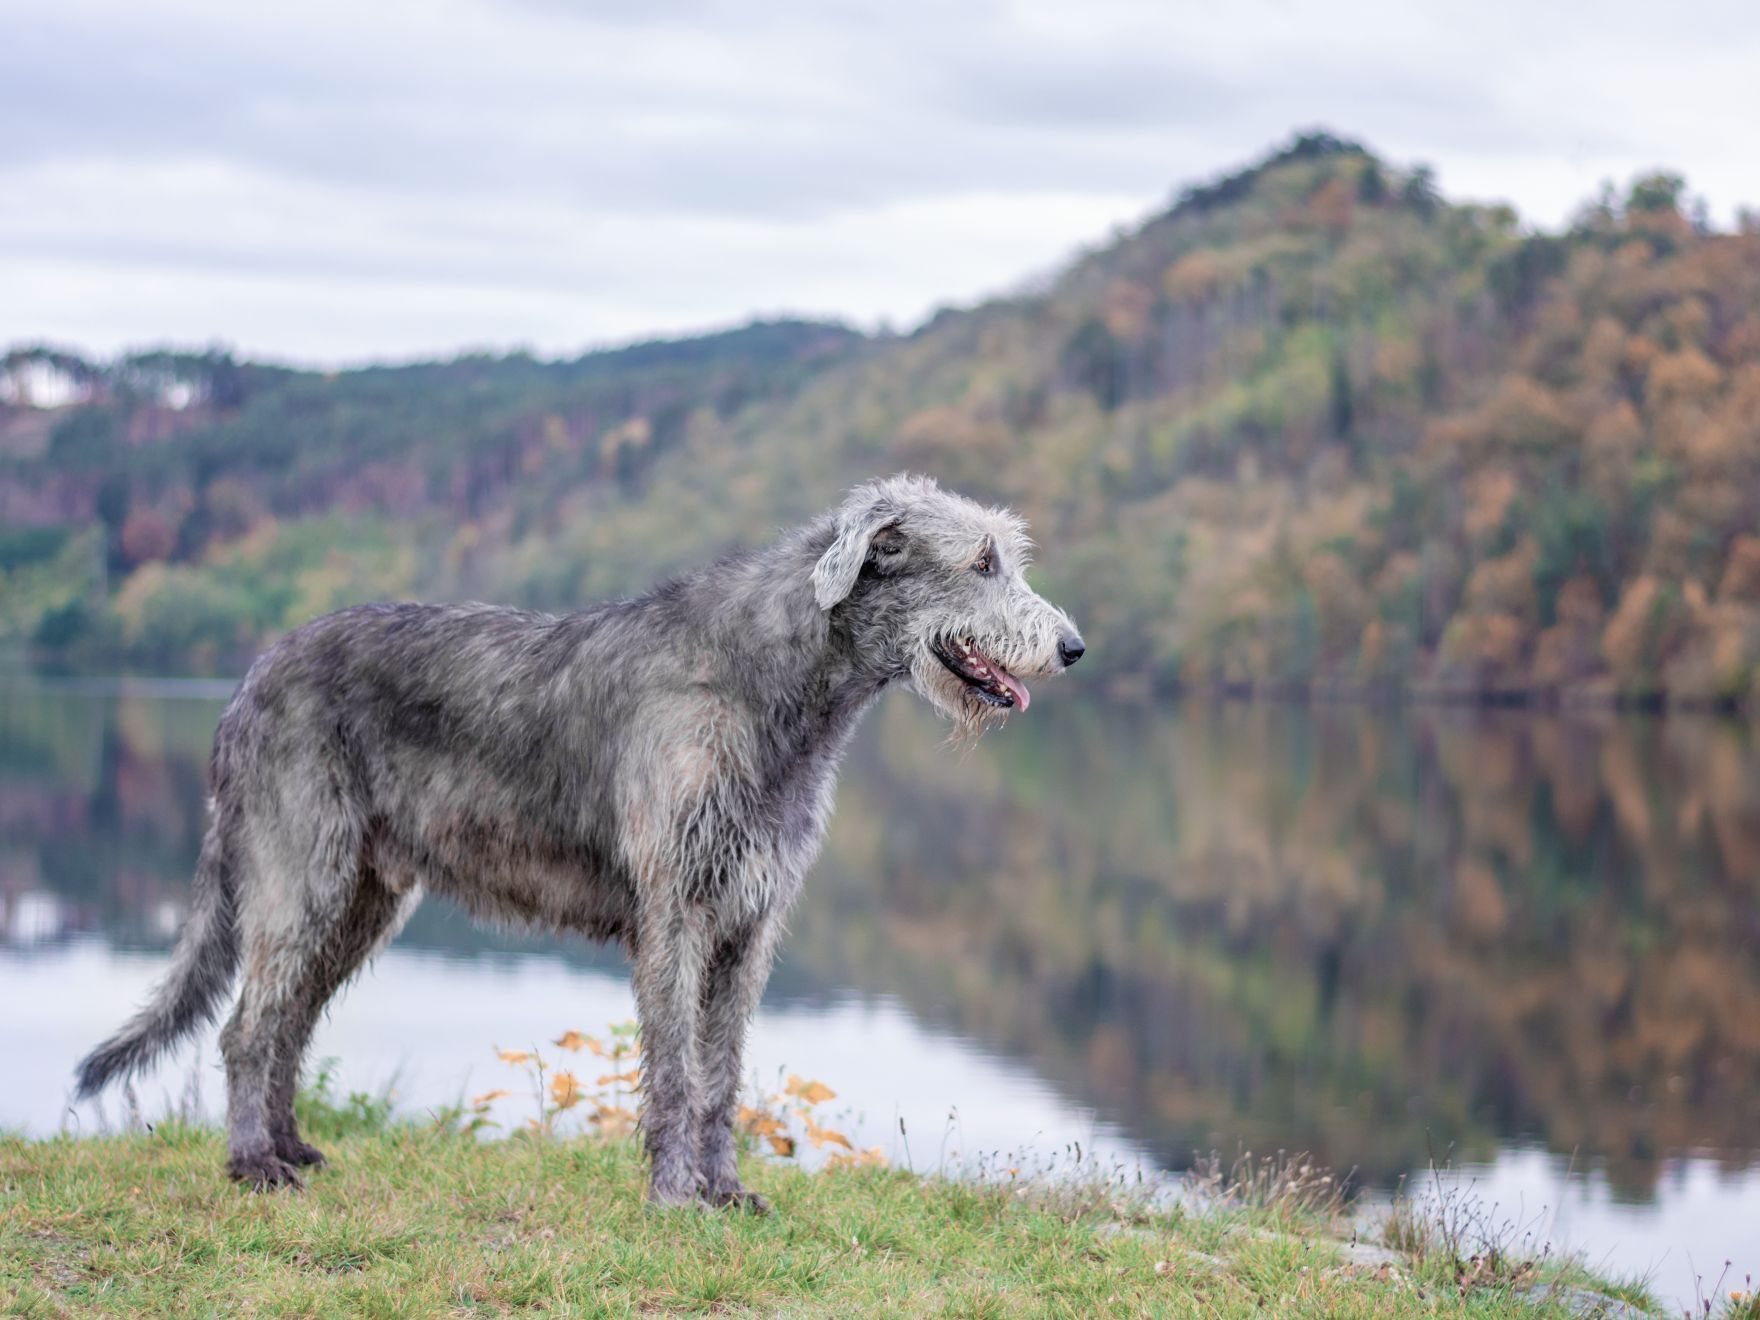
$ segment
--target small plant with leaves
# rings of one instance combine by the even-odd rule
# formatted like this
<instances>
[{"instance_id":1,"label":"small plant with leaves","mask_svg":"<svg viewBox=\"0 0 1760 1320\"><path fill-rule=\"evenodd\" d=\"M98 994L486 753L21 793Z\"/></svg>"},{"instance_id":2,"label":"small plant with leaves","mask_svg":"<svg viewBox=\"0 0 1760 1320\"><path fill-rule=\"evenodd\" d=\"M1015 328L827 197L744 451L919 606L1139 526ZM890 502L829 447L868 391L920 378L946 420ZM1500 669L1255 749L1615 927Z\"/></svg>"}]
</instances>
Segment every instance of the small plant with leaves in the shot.
<instances>
[{"instance_id":1,"label":"small plant with leaves","mask_svg":"<svg viewBox=\"0 0 1760 1320\"><path fill-rule=\"evenodd\" d=\"M553 1042L557 1047L577 1053L583 1050L606 1063L611 1070L596 1077L592 1095L585 1095L572 1072L560 1072L552 1082L552 1098L560 1109L570 1108L584 1100L590 1105L587 1122L603 1136L626 1136L634 1131L638 1117L636 1097L641 1085L641 1044L638 1024L630 1020L610 1026L605 1040L568 1030Z\"/></svg>"},{"instance_id":2,"label":"small plant with leaves","mask_svg":"<svg viewBox=\"0 0 1760 1320\"><path fill-rule=\"evenodd\" d=\"M1707 1316L1717 1320L1760 1320L1760 1293L1751 1274L1745 1274L1739 1286L1732 1285L1729 1276L1734 1263L1725 1259L1720 1276L1707 1294L1703 1276L1695 1279L1697 1309L1683 1309L1684 1320L1703 1320Z\"/></svg>"},{"instance_id":3,"label":"small plant with leaves","mask_svg":"<svg viewBox=\"0 0 1760 1320\"><path fill-rule=\"evenodd\" d=\"M557 1137L565 1115L579 1108L585 1113L585 1128L605 1138L630 1136L638 1126L642 1047L637 1023L628 1021L612 1025L603 1036L591 1036L570 1028L550 1043L555 1049L600 1060L605 1070L593 1077L590 1086L577 1071L537 1048L496 1050L499 1061L526 1073L535 1111L524 1123L525 1130L540 1137ZM820 1106L837 1096L824 1082L789 1074L775 1091L757 1094L737 1111L736 1129L771 1155L784 1160L796 1160L806 1148L827 1152L821 1167L829 1169L886 1165L887 1159L879 1145L859 1151L847 1135L822 1120ZM496 1102L515 1094L510 1088L496 1088L472 1097L466 1105L446 1117L447 1124L474 1133L501 1126L492 1115Z\"/></svg>"},{"instance_id":4,"label":"small plant with leaves","mask_svg":"<svg viewBox=\"0 0 1760 1320\"><path fill-rule=\"evenodd\" d=\"M807 1080L790 1073L777 1091L755 1096L752 1103L740 1105L735 1121L739 1131L783 1159L795 1159L800 1154L803 1140L817 1150L831 1150L823 1165L828 1169L885 1165L887 1161L881 1146L857 1150L847 1135L819 1121L816 1107L836 1097L836 1092L819 1080Z\"/></svg>"},{"instance_id":5,"label":"small plant with leaves","mask_svg":"<svg viewBox=\"0 0 1760 1320\"><path fill-rule=\"evenodd\" d=\"M496 1049L500 1062L527 1071L535 1107L535 1116L526 1120L526 1130L542 1137L555 1137L561 1117L583 1105L587 1106L586 1124L605 1136L625 1136L634 1131L638 1117L635 1098L641 1086L639 1029L633 1021L612 1025L605 1040L569 1029L551 1043L556 1047L574 1054L584 1051L610 1064L610 1071L596 1077L590 1092L573 1069L557 1066L538 1049ZM495 1102L513 1094L508 1088L496 1088L472 1098L464 1113L463 1129L473 1132L500 1125L490 1116Z\"/></svg>"}]
</instances>

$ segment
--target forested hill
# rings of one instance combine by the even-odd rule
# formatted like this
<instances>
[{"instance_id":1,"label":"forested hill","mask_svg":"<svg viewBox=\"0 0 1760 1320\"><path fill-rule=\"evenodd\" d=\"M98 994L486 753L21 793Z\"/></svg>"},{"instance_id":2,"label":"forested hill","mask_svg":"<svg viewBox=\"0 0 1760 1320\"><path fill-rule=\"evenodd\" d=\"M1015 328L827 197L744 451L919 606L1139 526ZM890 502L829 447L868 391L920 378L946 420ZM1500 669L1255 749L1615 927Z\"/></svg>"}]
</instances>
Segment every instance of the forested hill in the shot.
<instances>
[{"instance_id":1,"label":"forested hill","mask_svg":"<svg viewBox=\"0 0 1760 1320\"><path fill-rule=\"evenodd\" d=\"M1072 608L1115 687L1170 681L1263 689L1386 690L1760 705L1760 226L1714 232L1672 176L1656 175L1587 203L1567 232L1537 234L1506 207L1449 203L1424 169L1398 170L1351 143L1315 134L1240 173L1188 191L1170 208L1029 292L941 315L910 336L868 339L834 327L786 323L552 364L516 357L316 375L204 356L148 355L100 367L39 352L9 357L4 394L57 405L0 407L0 629L45 651L171 666L227 666L271 633L351 599L492 597L556 607L620 591L814 511L859 477L909 466L1027 511L1043 546L1040 582Z\"/></svg>"}]
</instances>

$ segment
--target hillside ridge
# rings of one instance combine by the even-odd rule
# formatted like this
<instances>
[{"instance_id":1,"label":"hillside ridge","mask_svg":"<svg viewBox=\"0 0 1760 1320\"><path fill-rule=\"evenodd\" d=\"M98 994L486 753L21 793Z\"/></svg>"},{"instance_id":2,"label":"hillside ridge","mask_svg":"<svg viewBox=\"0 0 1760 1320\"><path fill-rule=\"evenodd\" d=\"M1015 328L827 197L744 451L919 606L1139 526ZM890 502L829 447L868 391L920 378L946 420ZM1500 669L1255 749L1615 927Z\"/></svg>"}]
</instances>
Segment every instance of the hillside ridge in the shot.
<instances>
[{"instance_id":1,"label":"hillside ridge","mask_svg":"<svg viewBox=\"0 0 1760 1320\"><path fill-rule=\"evenodd\" d=\"M940 313L908 335L873 337L839 326L784 321L546 363L521 354L323 373L237 362L221 352L138 354L104 366L16 351L1 363L0 636L49 657L221 669L307 615L365 596L487 596L555 608L622 591L819 509L862 476L909 466L1027 511L1043 547L1041 580L1096 636L1095 665L1121 693L1153 686L1755 707L1760 674L1760 225L1714 230L1677 177L1657 173L1590 200L1563 231L1530 230L1510 207L1449 202L1426 168L1399 169L1345 137L1304 133L1246 168L1188 187L1141 225L1082 255L1036 290ZM19 400L60 369L87 392L44 409Z\"/></svg>"}]
</instances>

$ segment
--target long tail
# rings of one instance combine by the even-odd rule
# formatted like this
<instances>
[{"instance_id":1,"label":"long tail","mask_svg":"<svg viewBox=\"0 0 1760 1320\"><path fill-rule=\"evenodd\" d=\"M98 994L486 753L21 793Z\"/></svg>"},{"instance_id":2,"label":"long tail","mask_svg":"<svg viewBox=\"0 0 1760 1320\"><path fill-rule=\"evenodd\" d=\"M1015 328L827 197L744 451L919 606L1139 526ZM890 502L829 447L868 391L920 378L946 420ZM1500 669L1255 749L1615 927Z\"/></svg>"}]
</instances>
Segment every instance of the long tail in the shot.
<instances>
[{"instance_id":1,"label":"long tail","mask_svg":"<svg viewBox=\"0 0 1760 1320\"><path fill-rule=\"evenodd\" d=\"M150 1000L124 1027L94 1050L77 1067L77 1093L80 1099L92 1097L118 1075L136 1073L151 1064L162 1052L213 1018L220 997L229 989L238 962L234 888L219 820L210 822L194 878L192 911L175 951L171 969Z\"/></svg>"}]
</instances>

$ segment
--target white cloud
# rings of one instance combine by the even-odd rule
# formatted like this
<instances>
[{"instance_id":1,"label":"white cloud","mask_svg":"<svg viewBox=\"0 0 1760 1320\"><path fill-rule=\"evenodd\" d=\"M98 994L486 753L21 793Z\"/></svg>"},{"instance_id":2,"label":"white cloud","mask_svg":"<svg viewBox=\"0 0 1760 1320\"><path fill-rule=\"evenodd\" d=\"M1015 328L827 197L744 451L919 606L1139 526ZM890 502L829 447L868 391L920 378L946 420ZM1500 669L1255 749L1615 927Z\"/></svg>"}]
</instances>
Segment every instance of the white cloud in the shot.
<instances>
[{"instance_id":1,"label":"white cloud","mask_svg":"<svg viewBox=\"0 0 1760 1320\"><path fill-rule=\"evenodd\" d=\"M1722 216L1751 199L1745 127L1760 113L1760 25L1735 4L1682 4L1660 24L1652 7L1611 3L1586 12L1498 0L1474 8L1259 0L1221 7L1051 0L953 5L780 1L763 7L691 0L597 10L553 0L266 4L66 0L12 23L0 56L0 339L50 337L105 351L145 341L232 342L249 351L319 361L443 352L459 345L526 344L553 351L787 309L910 324L940 302L968 300L1006 286L1163 203L1182 185L1240 164L1300 127L1327 124L1403 161L1430 160L1449 192L1511 199L1532 219L1555 224L1600 184L1661 163L1682 169Z\"/></svg>"}]
</instances>

